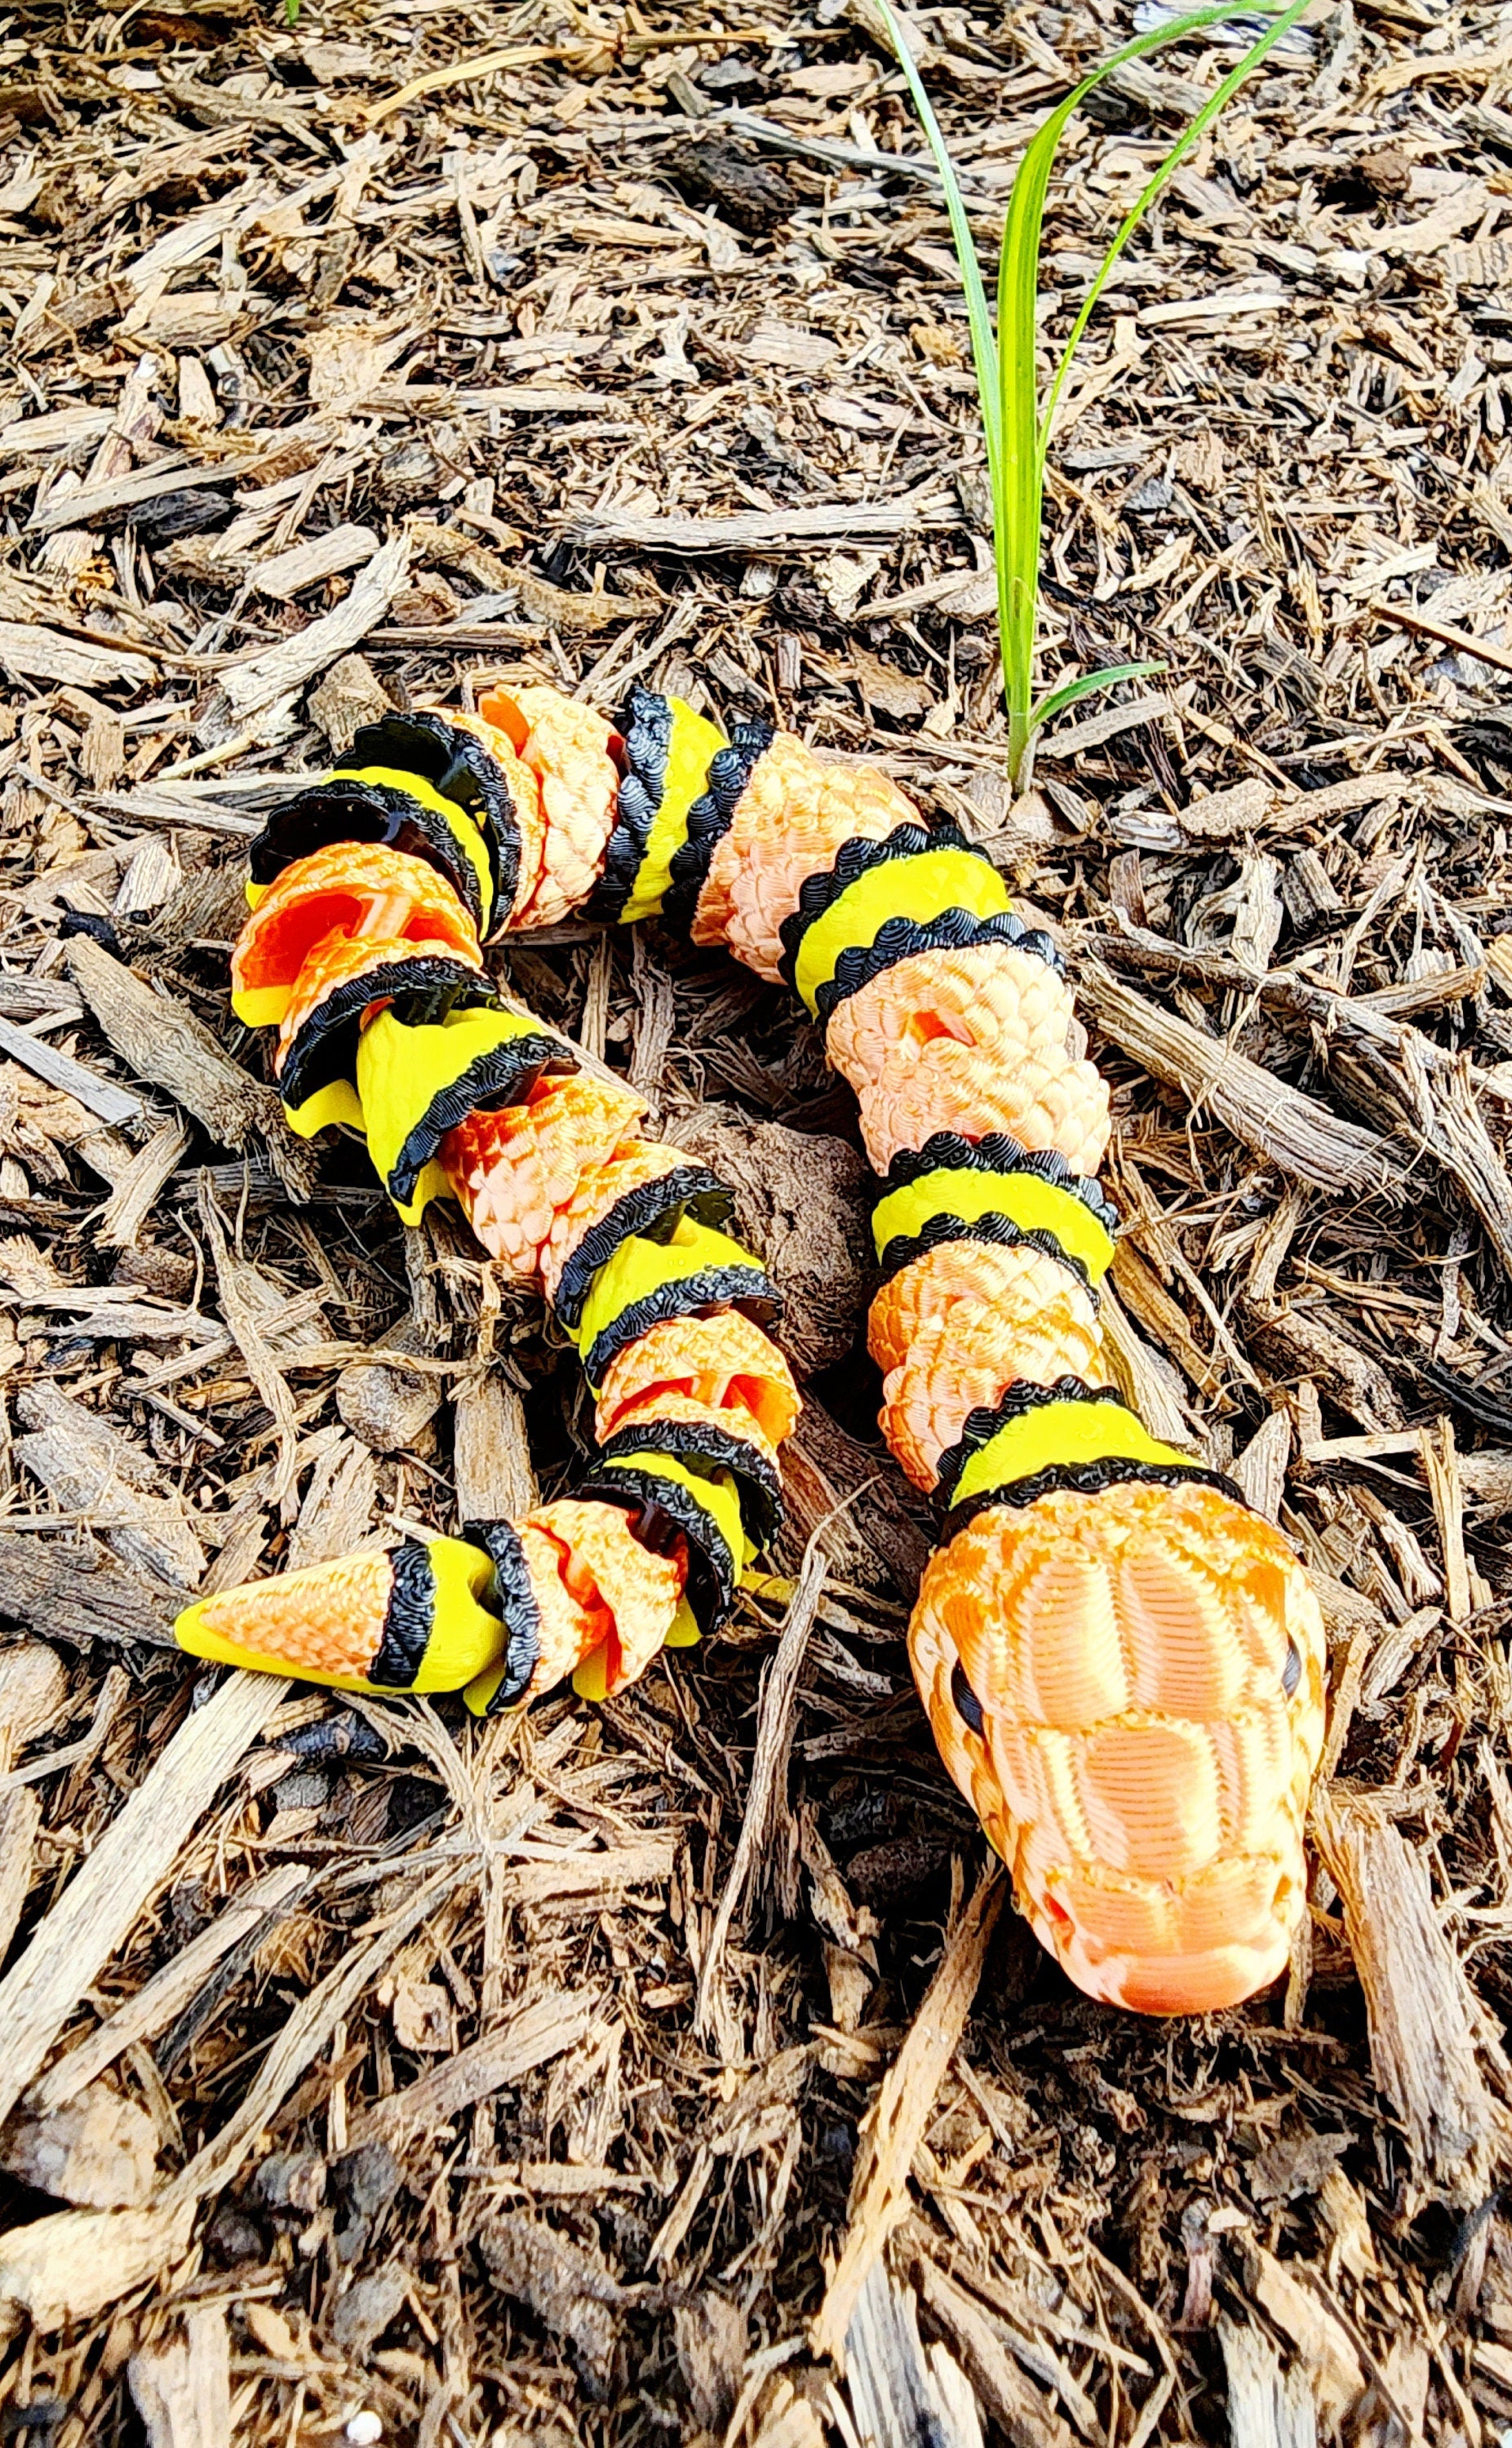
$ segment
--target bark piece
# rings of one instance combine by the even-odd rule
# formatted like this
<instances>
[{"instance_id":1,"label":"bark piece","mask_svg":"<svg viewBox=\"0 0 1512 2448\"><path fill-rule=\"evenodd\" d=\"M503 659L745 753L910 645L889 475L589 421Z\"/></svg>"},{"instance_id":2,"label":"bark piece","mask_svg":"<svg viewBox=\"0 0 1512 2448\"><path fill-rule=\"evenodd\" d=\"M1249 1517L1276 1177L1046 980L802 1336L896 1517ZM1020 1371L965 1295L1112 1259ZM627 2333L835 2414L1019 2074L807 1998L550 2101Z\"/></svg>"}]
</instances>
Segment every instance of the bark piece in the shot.
<instances>
[{"instance_id":1,"label":"bark piece","mask_svg":"<svg viewBox=\"0 0 1512 2448\"><path fill-rule=\"evenodd\" d=\"M377 721L392 710L389 698L365 659L355 654L343 657L310 694L306 709L324 734L335 755L340 757L349 750L357 730L366 724Z\"/></svg>"},{"instance_id":2,"label":"bark piece","mask_svg":"<svg viewBox=\"0 0 1512 2448\"><path fill-rule=\"evenodd\" d=\"M107 1559L101 1549L84 1541L0 1530L0 1617L86 1648L96 1638L119 1643L140 1641L158 1648L173 1648L172 1621L183 1593Z\"/></svg>"},{"instance_id":3,"label":"bark piece","mask_svg":"<svg viewBox=\"0 0 1512 2448\"><path fill-rule=\"evenodd\" d=\"M1317 2410L1304 2372L1299 2362L1284 2371L1276 2348L1267 2335L1252 2322L1238 2323L1222 2316L1217 2326L1229 2390L1229 2438L1232 2448L1317 2448Z\"/></svg>"},{"instance_id":4,"label":"bark piece","mask_svg":"<svg viewBox=\"0 0 1512 2448\"><path fill-rule=\"evenodd\" d=\"M1243 2247L1241 2256L1246 2290L1292 2345L1325 2430L1331 2438L1364 2393L1367 2380L1352 2338L1328 2305L1265 2247L1251 2242Z\"/></svg>"},{"instance_id":5,"label":"bark piece","mask_svg":"<svg viewBox=\"0 0 1512 2448\"><path fill-rule=\"evenodd\" d=\"M929 1553L929 1541L910 1512L890 1455L862 1444L839 1425L811 1393L782 1458L784 1485L794 1540L806 1541L818 1533L833 1572L864 1588L901 1590L911 1601Z\"/></svg>"},{"instance_id":6,"label":"bark piece","mask_svg":"<svg viewBox=\"0 0 1512 2448\"><path fill-rule=\"evenodd\" d=\"M402 531L380 547L358 576L345 600L329 613L278 644L220 673L220 690L233 721L244 723L289 698L356 646L379 623L406 582L410 558L409 537Z\"/></svg>"},{"instance_id":7,"label":"bark piece","mask_svg":"<svg viewBox=\"0 0 1512 2448\"><path fill-rule=\"evenodd\" d=\"M40 2191L77 2206L94 2209L133 2208L145 2204L153 2186L158 2142L152 2120L141 2107L96 2082L83 2091L67 2106L52 2111L18 2113L0 2137L0 2167Z\"/></svg>"},{"instance_id":8,"label":"bark piece","mask_svg":"<svg viewBox=\"0 0 1512 2448\"><path fill-rule=\"evenodd\" d=\"M464 1382L456 1388L453 1421L453 1461L458 1522L462 1524L521 1519L538 1501L538 1491L530 1460L524 1407L518 1389L496 1369Z\"/></svg>"},{"instance_id":9,"label":"bark piece","mask_svg":"<svg viewBox=\"0 0 1512 2448\"><path fill-rule=\"evenodd\" d=\"M925 2351L919 2336L915 2300L910 2290L890 2280L881 2260L872 2264L858 2297L846 2336L845 2354L848 2388L860 2438L876 2448L982 2448L983 2433L971 2387L946 2348L938 2344Z\"/></svg>"},{"instance_id":10,"label":"bark piece","mask_svg":"<svg viewBox=\"0 0 1512 2448\"><path fill-rule=\"evenodd\" d=\"M147 1111L141 1098L96 1073L9 1020L0 1017L0 1046L28 1071L113 1128L143 1120Z\"/></svg>"},{"instance_id":11,"label":"bark piece","mask_svg":"<svg viewBox=\"0 0 1512 2448\"><path fill-rule=\"evenodd\" d=\"M952 522L952 497L928 484L913 493L885 503L809 505L774 511L753 510L727 516L699 518L682 515L646 516L610 508L584 510L573 514L563 527L566 540L592 548L614 545L647 554L662 551L694 556L755 553L768 550L789 558L796 548L851 543L888 543L906 533Z\"/></svg>"},{"instance_id":12,"label":"bark piece","mask_svg":"<svg viewBox=\"0 0 1512 2448\"><path fill-rule=\"evenodd\" d=\"M53 1651L41 1642L21 1641L0 1653L0 1783L19 1751L61 1712L67 1698L67 1681L61 1662ZM36 1837L42 1822L42 1799L32 1785L11 1785L0 1791L0 1962L7 1956L30 1888Z\"/></svg>"},{"instance_id":13,"label":"bark piece","mask_svg":"<svg viewBox=\"0 0 1512 2448\"><path fill-rule=\"evenodd\" d=\"M697 1116L678 1120L678 1143L715 1171L734 1193L737 1233L759 1253L784 1299L781 1344L799 1380L811 1377L843 1357L856 1343L875 1277L870 1225L871 1176L859 1154L839 1138L796 1132L775 1122L734 1127Z\"/></svg>"},{"instance_id":14,"label":"bark piece","mask_svg":"<svg viewBox=\"0 0 1512 2448\"><path fill-rule=\"evenodd\" d=\"M926 2252L915 2258L914 2276L926 2309L948 2338L956 2357L984 2408L1015 2448L1075 2448L1075 2434L1019 2366L1004 2339L1002 2326L980 2302L941 2268Z\"/></svg>"},{"instance_id":15,"label":"bark piece","mask_svg":"<svg viewBox=\"0 0 1512 2448\"><path fill-rule=\"evenodd\" d=\"M0 621L0 665L14 679L31 679L90 690L128 682L137 688L148 684L156 676L157 664L141 652L91 644L51 629L10 621Z\"/></svg>"},{"instance_id":16,"label":"bark piece","mask_svg":"<svg viewBox=\"0 0 1512 2448\"><path fill-rule=\"evenodd\" d=\"M1256 1150L1290 1178L1326 1190L1336 1196L1350 1189L1399 1199L1407 1194L1407 1171L1399 1154L1384 1138L1340 1119L1218 1039L1210 1037L1172 1012L1158 1007L1092 961L1079 973L1078 1007L1104 1035L1191 1106L1203 1108L1243 1143Z\"/></svg>"},{"instance_id":17,"label":"bark piece","mask_svg":"<svg viewBox=\"0 0 1512 2448\"><path fill-rule=\"evenodd\" d=\"M229 2332L223 2307L207 2304L189 2311L181 2328L163 2343L140 2348L130 2359L126 2372L132 2397L146 2432L149 2448L232 2448Z\"/></svg>"},{"instance_id":18,"label":"bark piece","mask_svg":"<svg viewBox=\"0 0 1512 2448\"><path fill-rule=\"evenodd\" d=\"M1373 2079L1404 2129L1412 2168L1411 2195L1440 2199L1467 2209L1483 2199L1510 2136L1482 2075L1476 2045L1482 2015L1461 1963L1440 1923L1425 1860L1399 1830L1363 1802L1342 1804L1324 1792L1314 1810L1319 1846L1343 1901L1349 1940L1367 2003Z\"/></svg>"},{"instance_id":19,"label":"bark piece","mask_svg":"<svg viewBox=\"0 0 1512 2448\"><path fill-rule=\"evenodd\" d=\"M254 564L250 580L255 592L287 602L301 591L328 578L367 564L378 546L378 539L373 529L349 521L319 535L307 538L284 551Z\"/></svg>"},{"instance_id":20,"label":"bark piece","mask_svg":"<svg viewBox=\"0 0 1512 2448\"><path fill-rule=\"evenodd\" d=\"M255 1881L221 1909L213 1922L156 1973L140 1991L50 2069L30 2094L30 2104L47 2113L63 2108L137 2042L149 2041L171 2024L193 2002L219 1963L234 1949L253 1943L287 1912L313 1874L305 1865L286 1863Z\"/></svg>"},{"instance_id":21,"label":"bark piece","mask_svg":"<svg viewBox=\"0 0 1512 2448\"><path fill-rule=\"evenodd\" d=\"M747 2349L748 2318L737 2304L708 2289L674 2309L673 2327L678 2361L696 2420L706 2430L723 2435L737 2400Z\"/></svg>"},{"instance_id":22,"label":"bark piece","mask_svg":"<svg viewBox=\"0 0 1512 2448\"><path fill-rule=\"evenodd\" d=\"M375 1463L371 1450L343 1436L316 1461L290 1541L284 1570L293 1570L324 1562L359 1549L371 1537L377 1499Z\"/></svg>"},{"instance_id":23,"label":"bark piece","mask_svg":"<svg viewBox=\"0 0 1512 2448\"><path fill-rule=\"evenodd\" d=\"M567 2346L587 2395L601 2403L608 2398L625 2290L614 2280L601 2255L589 2252L524 2212L499 2216L483 2228L478 2238L479 2247L494 2283L507 2296L523 2305Z\"/></svg>"},{"instance_id":24,"label":"bark piece","mask_svg":"<svg viewBox=\"0 0 1512 2448\"><path fill-rule=\"evenodd\" d=\"M51 1386L40 1384L23 1390L17 1401L18 1417L31 1432L15 1440L15 1456L48 1491L62 1510L81 1517L123 1562L160 1580L189 1591L199 1584L206 1560L180 1495L150 1492L161 1475L148 1456L97 1414Z\"/></svg>"},{"instance_id":25,"label":"bark piece","mask_svg":"<svg viewBox=\"0 0 1512 2448\"><path fill-rule=\"evenodd\" d=\"M1401 1427L1403 1413L1391 1381L1380 1365L1316 1311L1282 1302L1247 1301L1242 1309L1252 1343L1281 1381L1312 1378L1341 1409L1370 1432Z\"/></svg>"},{"instance_id":26,"label":"bark piece","mask_svg":"<svg viewBox=\"0 0 1512 2448\"><path fill-rule=\"evenodd\" d=\"M134 1076L163 1089L201 1123L217 1144L242 1153L262 1145L291 1197L308 1198L317 1177L312 1151L288 1129L278 1096L233 1062L210 1030L187 1007L147 986L134 972L87 937L77 937L68 946L69 970L108 1042Z\"/></svg>"},{"instance_id":27,"label":"bark piece","mask_svg":"<svg viewBox=\"0 0 1512 2448\"><path fill-rule=\"evenodd\" d=\"M437 1373L407 1370L392 1362L359 1360L341 1369L336 1382L336 1406L342 1421L362 1444L378 1453L401 1452L410 1447L439 1408L444 1395L444 1382ZM437 1337L433 1325L411 1315L379 1340L385 1351L408 1350L426 1357L435 1352Z\"/></svg>"},{"instance_id":28,"label":"bark piece","mask_svg":"<svg viewBox=\"0 0 1512 2448\"><path fill-rule=\"evenodd\" d=\"M45 2336L89 2321L126 2292L159 2278L187 2248L193 2228L194 2203L163 2201L144 2208L113 2210L63 2210L0 2236L0 2330L14 2335L23 2315Z\"/></svg>"}]
</instances>

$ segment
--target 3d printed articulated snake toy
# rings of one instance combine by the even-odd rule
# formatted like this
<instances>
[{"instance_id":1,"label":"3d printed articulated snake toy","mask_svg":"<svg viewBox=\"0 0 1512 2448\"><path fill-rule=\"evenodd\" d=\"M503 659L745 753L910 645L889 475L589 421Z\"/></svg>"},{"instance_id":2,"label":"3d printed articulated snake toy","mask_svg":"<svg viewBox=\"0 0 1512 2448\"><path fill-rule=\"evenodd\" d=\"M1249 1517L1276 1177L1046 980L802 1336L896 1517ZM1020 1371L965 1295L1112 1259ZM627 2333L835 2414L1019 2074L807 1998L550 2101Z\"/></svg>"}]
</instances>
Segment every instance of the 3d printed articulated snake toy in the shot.
<instances>
[{"instance_id":1,"label":"3d printed articulated snake toy","mask_svg":"<svg viewBox=\"0 0 1512 2448\"><path fill-rule=\"evenodd\" d=\"M1306 1898L1302 1826L1323 1732L1323 1627L1304 1572L1286 1542L1223 1479L1153 1438L1105 1382L1097 1296L1116 1220L1093 1179L1108 1140L1108 1092L1093 1066L1066 1050L1072 1005L1051 941L1015 918L997 870L952 830L929 825L880 771L816 759L797 738L753 721L723 737L688 705L636 689L622 732L549 688L530 686L463 712L390 718L363 733L335 775L284 808L252 850L251 916L233 958L234 1006L246 1023L278 1027L275 1067L290 1121L305 1135L335 1122L364 1132L376 1171L406 1221L450 1194L491 1255L542 1287L595 1392L598 1460L576 1494L526 1516L224 1592L190 1607L177 1631L191 1653L365 1690L466 1690L477 1712L521 1703L570 1673L587 1697L622 1688L659 1653L718 1625L778 1510L777 1450L799 1408L789 1368L763 1329L775 1306L762 1267L724 1233L730 1203L715 1177L639 1131L639 1100L577 1071L562 1042L498 1004L479 951L488 933L588 917L663 920L797 990L858 1101L867 1152L883 1183L874 1221L882 1278L869 1341L886 1381L882 1428L903 1469L947 1509L909 1632L914 1673L944 1759L1013 1875L1020 1907L1071 1977L1092 1996L1151 2013L1200 2012L1246 1998L1281 1970Z\"/></svg>"}]
</instances>

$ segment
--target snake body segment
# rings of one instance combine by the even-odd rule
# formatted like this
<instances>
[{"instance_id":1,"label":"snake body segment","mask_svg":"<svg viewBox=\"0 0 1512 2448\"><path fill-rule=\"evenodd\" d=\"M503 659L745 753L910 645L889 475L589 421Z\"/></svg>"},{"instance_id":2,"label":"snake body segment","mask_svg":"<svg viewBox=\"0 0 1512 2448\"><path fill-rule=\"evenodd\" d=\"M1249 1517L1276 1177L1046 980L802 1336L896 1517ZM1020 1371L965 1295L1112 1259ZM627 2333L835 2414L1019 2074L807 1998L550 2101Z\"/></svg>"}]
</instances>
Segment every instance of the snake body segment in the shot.
<instances>
[{"instance_id":1,"label":"snake body segment","mask_svg":"<svg viewBox=\"0 0 1512 2448\"><path fill-rule=\"evenodd\" d=\"M659 1652L720 1622L781 1501L776 1452L798 1414L792 1376L768 1332L777 1304L761 1264L728 1235L729 1198L702 1166L640 1133L641 1101L576 1068L562 1042L496 1004L479 948L489 928L552 924L576 909L624 924L653 913L797 991L857 1100L865 1145L882 1184L873 1220L881 1278L868 1336L884 1379L883 1432L909 1479L940 1499L945 1524L909 1630L913 1671L946 1763L1012 1872L1020 1907L1071 1977L1091 1995L1153 2014L1206 2010L1247 1997L1281 1970L1306 1899L1301 1828L1323 1733L1323 1628L1304 1571L1282 1537L1222 1479L1151 1435L1107 1383L1098 1314L1116 1218L1094 1179L1108 1142L1108 1091L1092 1063L1069 1050L1072 1004L1055 945L1013 912L998 870L952 827L932 825L875 769L824 760L767 722L741 723L728 742L692 707L637 687L621 729L545 686L484 697L477 715L395 717L360 736L336 774L283 811L253 851L253 910L233 963L238 1012L279 1032L274 1065L296 1128L356 1127L405 1220L450 1194L493 1256L543 1290L593 1390L599 1455L575 1496L419 1552L362 1558L201 1601L180 1621L185 1647L379 1689L467 1687L475 1709L513 1704L571 1673L586 1693L614 1692Z\"/></svg>"}]
</instances>

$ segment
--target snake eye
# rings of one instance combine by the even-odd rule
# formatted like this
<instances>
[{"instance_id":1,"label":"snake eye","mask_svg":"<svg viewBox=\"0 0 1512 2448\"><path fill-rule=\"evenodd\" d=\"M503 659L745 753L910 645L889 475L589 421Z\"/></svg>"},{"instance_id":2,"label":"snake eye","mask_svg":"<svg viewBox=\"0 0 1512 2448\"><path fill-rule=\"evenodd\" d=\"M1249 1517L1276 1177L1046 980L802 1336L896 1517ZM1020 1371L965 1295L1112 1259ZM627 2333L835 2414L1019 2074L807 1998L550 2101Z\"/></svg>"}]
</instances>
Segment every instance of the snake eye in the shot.
<instances>
[{"instance_id":1,"label":"snake eye","mask_svg":"<svg viewBox=\"0 0 1512 2448\"><path fill-rule=\"evenodd\" d=\"M1289 1698L1294 1694L1301 1677L1302 1666L1301 1654L1294 1640L1289 1638L1281 1677L1283 1692Z\"/></svg>"},{"instance_id":2,"label":"snake eye","mask_svg":"<svg viewBox=\"0 0 1512 2448\"><path fill-rule=\"evenodd\" d=\"M985 1718L982 1705L971 1687L961 1664L958 1660L952 1670L950 1689L952 1701L958 1712L970 1729L980 1736L985 1732Z\"/></svg>"}]
</instances>

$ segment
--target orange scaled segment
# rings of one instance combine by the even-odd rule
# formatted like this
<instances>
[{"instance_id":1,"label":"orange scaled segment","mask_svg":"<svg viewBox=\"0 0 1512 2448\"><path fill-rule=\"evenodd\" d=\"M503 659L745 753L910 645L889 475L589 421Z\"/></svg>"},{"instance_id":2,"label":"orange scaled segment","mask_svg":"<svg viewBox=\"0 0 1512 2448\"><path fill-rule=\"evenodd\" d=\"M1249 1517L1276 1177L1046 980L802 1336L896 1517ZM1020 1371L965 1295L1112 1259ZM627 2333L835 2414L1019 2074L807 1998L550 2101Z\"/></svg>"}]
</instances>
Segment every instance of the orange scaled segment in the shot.
<instances>
[{"instance_id":1,"label":"orange scaled segment","mask_svg":"<svg viewBox=\"0 0 1512 2448\"><path fill-rule=\"evenodd\" d=\"M671 1424L716 1427L752 1448L753 1455L776 1468L777 1450L754 1415L740 1403L717 1407L680 1391L660 1387L652 1391L636 1404L628 1419L621 1418L620 1426Z\"/></svg>"},{"instance_id":2,"label":"orange scaled segment","mask_svg":"<svg viewBox=\"0 0 1512 2448\"><path fill-rule=\"evenodd\" d=\"M585 1166L566 1203L556 1213L543 1249L541 1272L547 1298L554 1300L563 1269L586 1234L606 1217L622 1198L686 1165L690 1159L680 1151L664 1143L637 1139L626 1140L602 1161Z\"/></svg>"},{"instance_id":3,"label":"orange scaled segment","mask_svg":"<svg viewBox=\"0 0 1512 2448\"><path fill-rule=\"evenodd\" d=\"M426 862L384 846L335 842L291 865L276 881L243 927L232 955L232 999L293 992L309 957L330 942L422 941L473 963L479 958L475 928L447 879ZM264 1008L254 1016L258 1024L269 1024L282 1014Z\"/></svg>"},{"instance_id":4,"label":"orange scaled segment","mask_svg":"<svg viewBox=\"0 0 1512 2448\"><path fill-rule=\"evenodd\" d=\"M202 1631L246 1651L250 1656L285 1662L292 1672L350 1678L366 1677L381 1646L392 1578L392 1557L382 1551L353 1556L236 1588L201 1600L195 1611Z\"/></svg>"},{"instance_id":5,"label":"orange scaled segment","mask_svg":"<svg viewBox=\"0 0 1512 2448\"><path fill-rule=\"evenodd\" d=\"M591 708L546 685L528 685L511 693L488 692L479 700L480 717L505 730L539 783L544 822L541 877L527 901L518 898L510 926L539 928L562 923L583 903L599 876L615 821L619 775L611 750L618 737L610 724Z\"/></svg>"},{"instance_id":6,"label":"orange scaled segment","mask_svg":"<svg viewBox=\"0 0 1512 2448\"><path fill-rule=\"evenodd\" d=\"M713 1413L745 1414L754 1421L770 1444L778 1445L791 1434L802 1406L786 1360L774 1343L738 1310L719 1310L701 1316L673 1318L656 1326L617 1354L604 1372L595 1417L595 1434L601 1443L638 1418L656 1415L641 1408L666 1393L680 1392ZM731 1421L736 1433L741 1432L737 1419Z\"/></svg>"},{"instance_id":7,"label":"orange scaled segment","mask_svg":"<svg viewBox=\"0 0 1512 2448\"><path fill-rule=\"evenodd\" d=\"M275 1075L281 1073L288 1053L303 1025L336 989L382 970L390 972L390 984L363 1008L364 1019L392 1001L397 988L391 976L395 967L415 968L417 987L426 984L420 965L440 958L451 964L460 959L481 975L483 965L474 935L470 948L460 949L455 941L332 936L309 954L298 972L279 1030L274 1060Z\"/></svg>"},{"instance_id":8,"label":"orange scaled segment","mask_svg":"<svg viewBox=\"0 0 1512 2448\"><path fill-rule=\"evenodd\" d=\"M520 758L508 734L500 725L486 720L482 715L456 711L446 714L447 722L480 741L502 771L515 814L519 836L518 882L508 911L496 912L495 927L518 926L545 873L545 824L538 777Z\"/></svg>"},{"instance_id":9,"label":"orange scaled segment","mask_svg":"<svg viewBox=\"0 0 1512 2448\"><path fill-rule=\"evenodd\" d=\"M989 942L960 951L939 949L916 954L886 970L838 1004L829 1023L826 1043L829 1060L856 1094L869 1159L880 1173L902 1149L922 1147L934 1131L955 1131L974 1139L1001 1131L1032 1152L1057 1150L1078 1173L1096 1174L1108 1138L1108 1090L1093 1065L1065 1052L1072 1005L1064 985L1044 962L1007 946Z\"/></svg>"},{"instance_id":10,"label":"orange scaled segment","mask_svg":"<svg viewBox=\"0 0 1512 2448\"><path fill-rule=\"evenodd\" d=\"M923 1329L959 1313L965 1323L979 1307L1003 1306L1015 1314L1044 1310L1069 1329L1076 1320L1094 1321L1097 1312L1090 1295L1062 1265L1029 1244L1004 1244L961 1238L942 1242L897 1271L875 1294L869 1316L868 1342L871 1358L884 1374L901 1366Z\"/></svg>"},{"instance_id":11,"label":"orange scaled segment","mask_svg":"<svg viewBox=\"0 0 1512 2448\"><path fill-rule=\"evenodd\" d=\"M882 840L902 825L920 823L919 812L890 778L870 765L823 763L795 736L778 732L757 763L737 805L732 823L714 850L692 928L693 941L703 946L723 945L770 983L781 979L781 923L797 909L802 885L809 876L826 872L848 839Z\"/></svg>"},{"instance_id":12,"label":"orange scaled segment","mask_svg":"<svg viewBox=\"0 0 1512 2448\"><path fill-rule=\"evenodd\" d=\"M602 1165L632 1132L644 1105L628 1091L582 1073L541 1081L526 1102L474 1114L442 1139L439 1157L474 1232L491 1254L529 1280L539 1278L552 1228L576 1195L585 1169Z\"/></svg>"},{"instance_id":13,"label":"orange scaled segment","mask_svg":"<svg viewBox=\"0 0 1512 2448\"><path fill-rule=\"evenodd\" d=\"M990 1507L971 1520L928 1566L909 1635L913 1670L944 1758L1013 1874L1019 1901L1042 1941L1089 1995L1148 2014L1201 2013L1238 2001L1277 1977L1307 1902L1302 1823L1323 1740L1325 1647L1320 1613L1302 1566L1278 1532L1214 1488L1121 1483L1095 1495L1058 1491L1024 1508ZM958 1663L984 1713L983 1732L974 1732L951 1692Z\"/></svg>"},{"instance_id":14,"label":"orange scaled segment","mask_svg":"<svg viewBox=\"0 0 1512 2448\"><path fill-rule=\"evenodd\" d=\"M519 1529L542 1618L541 1656L531 1680L531 1694L547 1690L606 1644L606 1690L612 1693L639 1676L662 1648L680 1603L686 1568L683 1555L653 1556L634 1536L626 1511L605 1502L566 1499L536 1508Z\"/></svg>"},{"instance_id":15,"label":"orange scaled segment","mask_svg":"<svg viewBox=\"0 0 1512 2448\"><path fill-rule=\"evenodd\" d=\"M1052 1262L1041 1258L1040 1264L1062 1276L1056 1298L1043 1303L1022 1291L1016 1304L1005 1292L996 1303L961 1304L920 1325L901 1362L886 1375L880 1425L890 1447L911 1482L928 1491L936 1485L941 1456L958 1443L972 1409L994 1407L1010 1387L1022 1381L1046 1386L1068 1374L1095 1387L1105 1383L1096 1314L1087 1293Z\"/></svg>"}]
</instances>

